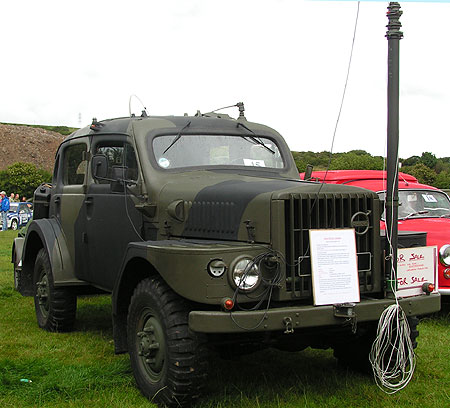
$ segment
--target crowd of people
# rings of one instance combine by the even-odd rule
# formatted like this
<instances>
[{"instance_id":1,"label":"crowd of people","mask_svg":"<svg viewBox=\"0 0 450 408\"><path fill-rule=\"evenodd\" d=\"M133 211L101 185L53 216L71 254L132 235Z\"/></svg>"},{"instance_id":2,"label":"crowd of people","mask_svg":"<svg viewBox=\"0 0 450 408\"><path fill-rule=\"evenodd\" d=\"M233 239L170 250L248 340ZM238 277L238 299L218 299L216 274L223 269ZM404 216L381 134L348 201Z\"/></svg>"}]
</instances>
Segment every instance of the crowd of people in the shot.
<instances>
[{"instance_id":1,"label":"crowd of people","mask_svg":"<svg viewBox=\"0 0 450 408\"><path fill-rule=\"evenodd\" d=\"M2 231L6 231L8 228L7 217L7 213L10 208L10 202L21 202L19 194L17 194L11 193L9 199L5 191L1 191L0 194L0 206L2 222ZM22 201L26 203L26 197L22 197Z\"/></svg>"}]
</instances>

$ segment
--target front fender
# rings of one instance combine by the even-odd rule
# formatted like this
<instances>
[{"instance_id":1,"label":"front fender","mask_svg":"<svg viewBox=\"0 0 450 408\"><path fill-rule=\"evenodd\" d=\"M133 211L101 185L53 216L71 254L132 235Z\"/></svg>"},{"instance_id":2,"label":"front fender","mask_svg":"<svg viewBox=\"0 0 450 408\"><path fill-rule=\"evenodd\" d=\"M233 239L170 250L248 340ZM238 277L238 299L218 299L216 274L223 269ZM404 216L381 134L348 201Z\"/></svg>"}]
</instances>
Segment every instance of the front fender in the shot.
<instances>
[{"instance_id":1,"label":"front fender","mask_svg":"<svg viewBox=\"0 0 450 408\"><path fill-rule=\"evenodd\" d=\"M70 257L65 238L60 226L56 219L39 219L31 222L26 234L23 251L23 274L31 278L34 268L34 262L38 252L41 248L45 248L49 256L52 269L53 277L55 286L85 285L86 283L76 278L74 272L73 261Z\"/></svg>"},{"instance_id":2,"label":"front fender","mask_svg":"<svg viewBox=\"0 0 450 408\"><path fill-rule=\"evenodd\" d=\"M118 276L115 283L112 296L113 330L116 353L127 352L126 323L128 307L135 288L140 281L152 275L159 274L175 293L186 299L205 304L219 304L224 297L233 296L234 291L228 280L228 270L221 278L212 278L207 271L207 266L211 260L220 259L224 261L228 269L236 258L243 255L253 257L269 250L265 246L238 242L187 240L170 240L135 242L129 244ZM245 302L249 299L241 299Z\"/></svg>"},{"instance_id":3,"label":"front fender","mask_svg":"<svg viewBox=\"0 0 450 408\"><path fill-rule=\"evenodd\" d=\"M234 262L238 257L245 256L252 258L262 253L270 251L266 246L240 242L185 240L170 240L135 242L129 244L122 267L115 284L113 292L113 307L120 293L122 282L135 280L131 275L143 274L144 277L152 273L148 269L160 275L172 290L185 299L205 304L219 304L224 297L232 297L235 291L229 280L228 272ZM207 270L208 263L216 259L220 259L226 264L227 272L220 277L211 277ZM136 262L138 258L147 266L147 271L137 271L137 267L129 268L130 262Z\"/></svg>"}]
</instances>

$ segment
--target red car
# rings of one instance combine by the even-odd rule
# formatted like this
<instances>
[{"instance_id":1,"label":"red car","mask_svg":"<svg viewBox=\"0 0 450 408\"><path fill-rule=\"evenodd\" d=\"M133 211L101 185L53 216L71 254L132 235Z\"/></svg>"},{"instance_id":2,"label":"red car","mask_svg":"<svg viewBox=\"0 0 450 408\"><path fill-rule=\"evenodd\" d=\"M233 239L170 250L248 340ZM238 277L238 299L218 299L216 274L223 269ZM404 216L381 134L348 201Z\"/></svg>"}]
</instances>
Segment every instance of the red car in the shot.
<instances>
[{"instance_id":1,"label":"red car","mask_svg":"<svg viewBox=\"0 0 450 408\"><path fill-rule=\"evenodd\" d=\"M406 231L427 231L427 245L437 246L439 255L438 280L439 292L443 295L450 295L450 201L448 196L440 190L434 187L418 183L417 179L410 175L399 172L399 185L398 229ZM326 183L351 185L368 189L377 193L382 201L385 197L386 185L386 172L377 170L329 170L326 175ZM311 181L323 182L326 171L312 171ZM385 228L384 221L381 221L381 228ZM304 179L304 173L301 173L301 178Z\"/></svg>"}]
</instances>

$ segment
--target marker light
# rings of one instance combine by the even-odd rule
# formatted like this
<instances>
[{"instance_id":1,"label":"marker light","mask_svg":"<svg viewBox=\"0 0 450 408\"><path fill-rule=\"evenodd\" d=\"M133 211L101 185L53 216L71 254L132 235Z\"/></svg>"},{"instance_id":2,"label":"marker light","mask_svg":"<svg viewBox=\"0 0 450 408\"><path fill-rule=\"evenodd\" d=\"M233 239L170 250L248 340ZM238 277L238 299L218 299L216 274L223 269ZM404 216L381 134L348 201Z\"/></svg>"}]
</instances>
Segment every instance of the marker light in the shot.
<instances>
[{"instance_id":1,"label":"marker light","mask_svg":"<svg viewBox=\"0 0 450 408\"><path fill-rule=\"evenodd\" d=\"M222 300L222 305L224 309L229 311L233 309L234 305L234 303L232 299L230 298L226 298Z\"/></svg>"},{"instance_id":2,"label":"marker light","mask_svg":"<svg viewBox=\"0 0 450 408\"><path fill-rule=\"evenodd\" d=\"M428 295L435 290L435 285L431 283L425 282L422 286L422 290Z\"/></svg>"},{"instance_id":3,"label":"marker light","mask_svg":"<svg viewBox=\"0 0 450 408\"><path fill-rule=\"evenodd\" d=\"M226 265L223 261L219 259L214 259L216 260L213 260L209 263L207 268L208 272L212 277L216 277L216 278L220 277L225 273L226 269Z\"/></svg>"}]
</instances>

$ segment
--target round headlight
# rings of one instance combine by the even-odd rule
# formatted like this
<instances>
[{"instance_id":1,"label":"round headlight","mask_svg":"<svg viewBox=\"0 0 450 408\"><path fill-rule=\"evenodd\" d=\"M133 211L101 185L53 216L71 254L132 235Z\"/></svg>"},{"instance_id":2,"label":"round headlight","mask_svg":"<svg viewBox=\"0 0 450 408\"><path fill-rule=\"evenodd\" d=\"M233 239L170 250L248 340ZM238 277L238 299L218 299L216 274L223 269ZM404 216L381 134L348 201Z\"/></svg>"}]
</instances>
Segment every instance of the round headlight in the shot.
<instances>
[{"instance_id":1,"label":"round headlight","mask_svg":"<svg viewBox=\"0 0 450 408\"><path fill-rule=\"evenodd\" d=\"M258 266L252 262L252 260L247 258L243 258L236 263L233 268L232 273L232 279L234 283L240 290L245 291L250 291L255 289L259 285L261 278L260 272Z\"/></svg>"},{"instance_id":2,"label":"round headlight","mask_svg":"<svg viewBox=\"0 0 450 408\"><path fill-rule=\"evenodd\" d=\"M450 266L450 245L448 244L446 244L441 247L439 251L439 258L441 263L445 266Z\"/></svg>"}]
</instances>

